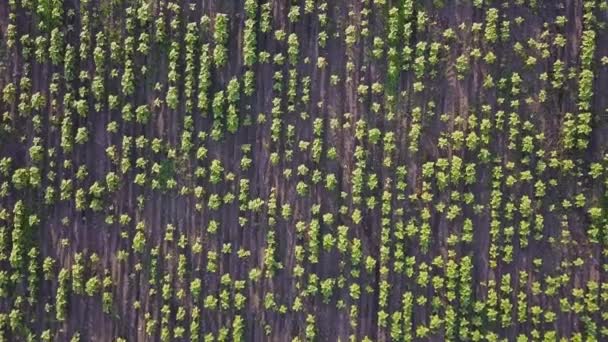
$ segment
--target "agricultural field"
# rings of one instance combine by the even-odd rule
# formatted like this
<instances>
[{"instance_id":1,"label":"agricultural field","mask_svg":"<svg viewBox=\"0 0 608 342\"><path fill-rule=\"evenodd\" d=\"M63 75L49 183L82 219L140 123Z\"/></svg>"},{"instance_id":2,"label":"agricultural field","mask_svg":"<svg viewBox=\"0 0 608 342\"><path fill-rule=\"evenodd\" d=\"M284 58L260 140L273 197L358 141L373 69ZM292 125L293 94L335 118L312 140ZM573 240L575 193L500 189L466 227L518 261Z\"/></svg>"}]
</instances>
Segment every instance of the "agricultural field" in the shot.
<instances>
[{"instance_id":1,"label":"agricultural field","mask_svg":"<svg viewBox=\"0 0 608 342\"><path fill-rule=\"evenodd\" d=\"M608 341L608 0L0 0L0 341L237 341L518 341Z\"/></svg>"}]
</instances>

